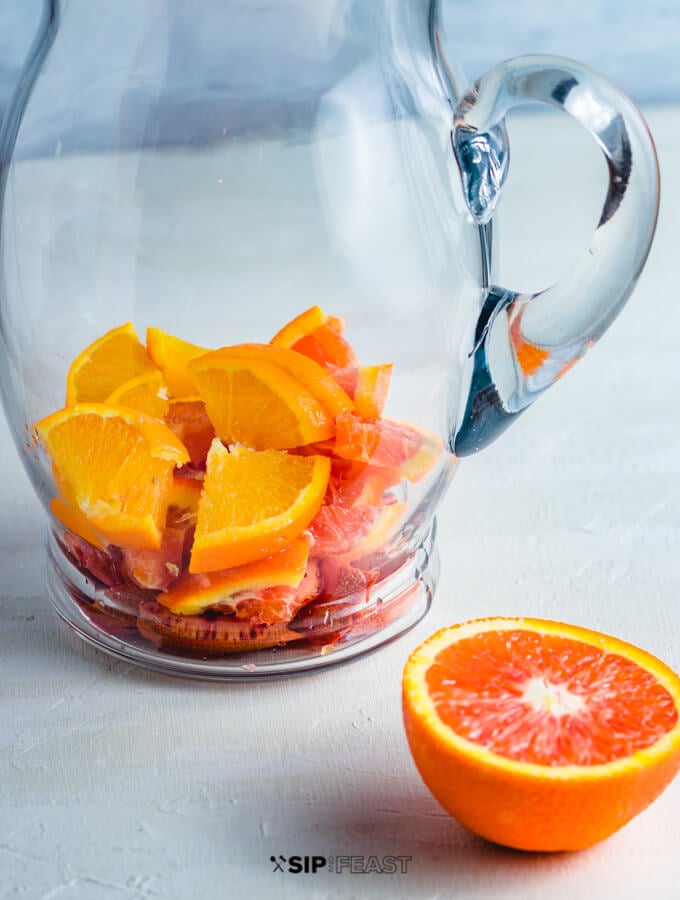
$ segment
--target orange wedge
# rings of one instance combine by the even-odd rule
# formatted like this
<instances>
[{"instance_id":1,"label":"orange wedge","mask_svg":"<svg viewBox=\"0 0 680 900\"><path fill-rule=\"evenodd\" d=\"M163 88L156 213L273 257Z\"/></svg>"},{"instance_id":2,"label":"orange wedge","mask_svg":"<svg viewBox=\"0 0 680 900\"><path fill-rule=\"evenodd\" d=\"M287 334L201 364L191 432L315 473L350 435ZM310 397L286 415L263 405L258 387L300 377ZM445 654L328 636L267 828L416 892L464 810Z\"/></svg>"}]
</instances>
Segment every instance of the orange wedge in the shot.
<instances>
[{"instance_id":1,"label":"orange wedge","mask_svg":"<svg viewBox=\"0 0 680 900\"><path fill-rule=\"evenodd\" d=\"M154 370L126 381L113 391L105 401L108 405L121 406L141 411L153 417L162 419L166 416L169 406L166 387L164 383L162 373L158 370Z\"/></svg>"},{"instance_id":2,"label":"orange wedge","mask_svg":"<svg viewBox=\"0 0 680 900\"><path fill-rule=\"evenodd\" d=\"M403 712L410 749L423 780L446 810L474 833L501 844L525 850L557 851L584 848L612 834L649 805L674 777L680 765L680 678L665 665L644 651L615 638L575 626L533 619L489 618L441 629L411 654L403 673Z\"/></svg>"},{"instance_id":3,"label":"orange wedge","mask_svg":"<svg viewBox=\"0 0 680 900\"><path fill-rule=\"evenodd\" d=\"M189 369L205 403L207 412L218 436L226 443L240 443L255 449L286 449L324 440L332 436L335 430L334 416L299 380L265 356L239 357L230 352L215 351L189 363Z\"/></svg>"},{"instance_id":4,"label":"orange wedge","mask_svg":"<svg viewBox=\"0 0 680 900\"><path fill-rule=\"evenodd\" d=\"M271 340L270 343L275 346L287 348L291 348L296 341L305 336L327 322L328 317L316 304L294 318L281 329L277 333Z\"/></svg>"},{"instance_id":5,"label":"orange wedge","mask_svg":"<svg viewBox=\"0 0 680 900\"><path fill-rule=\"evenodd\" d=\"M206 474L198 510L198 519L189 569L193 573L210 572L234 567L260 559L287 547L299 536L316 514L323 500L330 474L330 460L320 456L302 457L274 450L259 452L242 447L226 448L216 439L208 455Z\"/></svg>"},{"instance_id":6,"label":"orange wedge","mask_svg":"<svg viewBox=\"0 0 680 900\"><path fill-rule=\"evenodd\" d=\"M155 599L177 615L191 615L200 613L209 608L219 607L220 612L234 613L241 592L258 592L271 587L282 586L297 588L305 576L310 545L305 537L299 537L284 549L270 556L226 570L202 574L185 573L170 590Z\"/></svg>"},{"instance_id":7,"label":"orange wedge","mask_svg":"<svg viewBox=\"0 0 680 900\"><path fill-rule=\"evenodd\" d=\"M351 399L330 373L326 369L305 356L291 350L264 344L246 343L229 347L224 347L204 357L195 366L203 370L218 367L231 360L241 359L266 362L278 366L298 382L333 416L353 410L354 405Z\"/></svg>"},{"instance_id":8,"label":"orange wedge","mask_svg":"<svg viewBox=\"0 0 680 900\"><path fill-rule=\"evenodd\" d=\"M308 357L321 365L343 368L358 366L358 358L350 343L329 324L325 323L314 330L309 334L301 338L292 345L292 349Z\"/></svg>"},{"instance_id":9,"label":"orange wedge","mask_svg":"<svg viewBox=\"0 0 680 900\"><path fill-rule=\"evenodd\" d=\"M358 366L358 361L352 346L341 336L344 329L344 320L338 317L326 315L318 306L312 306L285 325L269 342L275 346L292 349L312 359L321 365L329 365L343 368Z\"/></svg>"},{"instance_id":10,"label":"orange wedge","mask_svg":"<svg viewBox=\"0 0 680 900\"><path fill-rule=\"evenodd\" d=\"M82 351L71 364L67 377L66 390L66 405L88 402L104 402L117 387L133 378L156 371L156 367L137 337L133 326L130 322L109 331Z\"/></svg>"},{"instance_id":11,"label":"orange wedge","mask_svg":"<svg viewBox=\"0 0 680 900\"><path fill-rule=\"evenodd\" d=\"M187 368L188 363L197 357L209 352L207 349L180 339L154 327L148 327L146 332L147 350L150 357L162 372L172 397L187 397L195 394L196 390Z\"/></svg>"},{"instance_id":12,"label":"orange wedge","mask_svg":"<svg viewBox=\"0 0 680 900\"><path fill-rule=\"evenodd\" d=\"M333 377L347 393L353 399L355 413L363 418L381 417L386 402L390 384L393 364L382 364L345 369L331 369Z\"/></svg>"},{"instance_id":13,"label":"orange wedge","mask_svg":"<svg viewBox=\"0 0 680 900\"><path fill-rule=\"evenodd\" d=\"M55 478L63 501L73 509L77 509L104 541L121 546L156 548L160 546L174 466L188 462L188 454L177 438L164 423L131 409L92 403L67 407L43 419L34 426L52 461Z\"/></svg>"}]
</instances>

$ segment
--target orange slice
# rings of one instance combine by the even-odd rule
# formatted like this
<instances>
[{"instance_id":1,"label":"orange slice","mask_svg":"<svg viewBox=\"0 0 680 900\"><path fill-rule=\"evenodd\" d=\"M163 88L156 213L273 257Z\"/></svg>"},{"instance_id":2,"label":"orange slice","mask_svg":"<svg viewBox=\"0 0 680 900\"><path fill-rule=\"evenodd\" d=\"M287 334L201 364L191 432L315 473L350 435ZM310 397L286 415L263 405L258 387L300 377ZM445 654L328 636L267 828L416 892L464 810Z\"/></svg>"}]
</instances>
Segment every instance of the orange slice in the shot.
<instances>
[{"instance_id":1,"label":"orange slice","mask_svg":"<svg viewBox=\"0 0 680 900\"><path fill-rule=\"evenodd\" d=\"M147 350L150 357L157 366L161 369L169 390L173 397L185 397L196 394L196 389L187 368L188 363L197 357L209 352L207 349L180 339L154 327L148 327L146 332Z\"/></svg>"},{"instance_id":2,"label":"orange slice","mask_svg":"<svg viewBox=\"0 0 680 900\"><path fill-rule=\"evenodd\" d=\"M324 440L332 436L335 430L334 416L303 384L278 365L263 357L238 357L229 352L217 351L193 361L189 367L217 434L225 443L240 443L255 449L286 449Z\"/></svg>"},{"instance_id":3,"label":"orange slice","mask_svg":"<svg viewBox=\"0 0 680 900\"><path fill-rule=\"evenodd\" d=\"M34 426L52 461L55 478L62 498L67 505L79 511L106 542L122 546L156 548L160 546L174 466L188 462L188 454L177 438L164 423L131 409L92 403L67 407L43 419Z\"/></svg>"},{"instance_id":4,"label":"orange slice","mask_svg":"<svg viewBox=\"0 0 680 900\"><path fill-rule=\"evenodd\" d=\"M166 608L179 615L191 615L198 614L209 608L219 607L220 611L230 613L235 612L240 592L258 592L270 587L283 586L297 589L305 575L310 547L306 538L299 537L283 550L261 559L221 571L202 574L185 573L170 590L155 599Z\"/></svg>"},{"instance_id":5,"label":"orange slice","mask_svg":"<svg viewBox=\"0 0 680 900\"><path fill-rule=\"evenodd\" d=\"M166 416L169 406L167 395L167 390L160 371L156 370L143 374L124 382L109 395L105 402L110 405L121 406L141 411L153 417L162 419Z\"/></svg>"},{"instance_id":6,"label":"orange slice","mask_svg":"<svg viewBox=\"0 0 680 900\"><path fill-rule=\"evenodd\" d=\"M213 618L204 615L190 616L177 616L155 601L145 599L139 606L139 615L136 624L141 635L165 650L206 657L221 656L230 653L242 653L274 647L302 639L303 635L288 628L285 622L278 622L273 625L242 620L227 616L217 616Z\"/></svg>"},{"instance_id":7,"label":"orange slice","mask_svg":"<svg viewBox=\"0 0 680 900\"><path fill-rule=\"evenodd\" d=\"M318 306L312 306L289 322L269 341L274 346L292 349L308 357L323 366L328 365L342 368L358 366L358 360L353 348L342 336L344 329L344 320L338 317L326 315Z\"/></svg>"},{"instance_id":8,"label":"orange slice","mask_svg":"<svg viewBox=\"0 0 680 900\"><path fill-rule=\"evenodd\" d=\"M298 382L333 416L353 410L354 404L349 396L327 370L310 359L291 350L264 344L246 343L223 348L203 357L196 365L197 368L204 369L219 367L224 363L237 359L260 361L277 365Z\"/></svg>"},{"instance_id":9,"label":"orange slice","mask_svg":"<svg viewBox=\"0 0 680 900\"><path fill-rule=\"evenodd\" d=\"M226 448L216 439L208 455L206 475L199 505L196 531L189 570L194 573L209 572L234 567L266 557L290 545L304 530L320 508L329 479L330 459L320 456L302 457L274 450L259 452L242 447Z\"/></svg>"},{"instance_id":10,"label":"orange slice","mask_svg":"<svg viewBox=\"0 0 680 900\"><path fill-rule=\"evenodd\" d=\"M133 378L156 371L156 367L137 338L133 325L129 322L106 333L82 351L72 363L67 376L66 389L66 405L88 402L104 402L117 387Z\"/></svg>"},{"instance_id":11,"label":"orange slice","mask_svg":"<svg viewBox=\"0 0 680 900\"><path fill-rule=\"evenodd\" d=\"M557 851L584 848L610 835L649 805L670 782L680 766L680 679L667 666L644 651L615 638L575 626L533 619L489 618L441 629L411 654L403 673L403 712L410 749L423 780L447 811L473 832L497 843L525 850Z\"/></svg>"},{"instance_id":12,"label":"orange slice","mask_svg":"<svg viewBox=\"0 0 680 900\"><path fill-rule=\"evenodd\" d=\"M435 434L419 427L387 418L362 418L350 413L339 415L336 420L336 435L333 453L341 458L368 463L382 468L399 470L402 476L414 483L422 479L433 467L443 455L444 447L442 440Z\"/></svg>"}]
</instances>

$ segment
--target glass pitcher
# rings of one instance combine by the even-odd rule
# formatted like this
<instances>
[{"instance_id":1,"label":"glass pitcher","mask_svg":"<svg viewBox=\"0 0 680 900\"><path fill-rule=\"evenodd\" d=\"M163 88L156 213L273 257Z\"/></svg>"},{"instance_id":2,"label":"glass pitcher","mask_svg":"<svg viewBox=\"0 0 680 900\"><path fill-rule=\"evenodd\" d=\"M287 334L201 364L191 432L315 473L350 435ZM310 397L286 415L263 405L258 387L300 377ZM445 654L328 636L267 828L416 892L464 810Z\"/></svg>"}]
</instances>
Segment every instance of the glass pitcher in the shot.
<instances>
[{"instance_id":1,"label":"glass pitcher","mask_svg":"<svg viewBox=\"0 0 680 900\"><path fill-rule=\"evenodd\" d=\"M639 276L653 236L658 206L658 173L653 143L635 106L603 78L574 61L537 55L501 63L465 92L463 76L441 52L437 0L205 0L128 0L104 4L51 1L4 128L0 252L1 380L4 405L17 447L48 516L48 592L60 616L85 639L110 653L166 672L221 679L302 673L349 659L400 636L426 613L438 581L434 514L459 459L484 447L595 343L620 310ZM609 180L600 220L587 254L566 281L534 295L496 285L492 219L509 163L504 113L527 100L566 110L591 132L606 158Z\"/></svg>"}]
</instances>

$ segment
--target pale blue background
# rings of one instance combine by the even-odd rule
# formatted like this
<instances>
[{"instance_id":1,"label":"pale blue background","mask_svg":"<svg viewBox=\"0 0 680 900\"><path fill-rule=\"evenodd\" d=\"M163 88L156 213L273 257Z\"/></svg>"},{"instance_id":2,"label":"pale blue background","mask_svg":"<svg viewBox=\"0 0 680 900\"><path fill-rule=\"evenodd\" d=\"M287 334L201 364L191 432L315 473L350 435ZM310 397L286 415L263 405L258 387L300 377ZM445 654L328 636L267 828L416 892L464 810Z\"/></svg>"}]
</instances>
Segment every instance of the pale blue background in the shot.
<instances>
[{"instance_id":1,"label":"pale blue background","mask_svg":"<svg viewBox=\"0 0 680 900\"><path fill-rule=\"evenodd\" d=\"M442 0L445 38L450 54L472 81L495 62L521 53L548 52L571 56L595 66L621 85L638 103L647 104L680 100L680 0L573 0L569 3L547 2L543 0ZM42 8L42 0L0 0L0 114L5 108ZM92 4L113 2L117 0L91 0ZM198 0L191 7L199 11L202 3Z\"/></svg>"}]
</instances>

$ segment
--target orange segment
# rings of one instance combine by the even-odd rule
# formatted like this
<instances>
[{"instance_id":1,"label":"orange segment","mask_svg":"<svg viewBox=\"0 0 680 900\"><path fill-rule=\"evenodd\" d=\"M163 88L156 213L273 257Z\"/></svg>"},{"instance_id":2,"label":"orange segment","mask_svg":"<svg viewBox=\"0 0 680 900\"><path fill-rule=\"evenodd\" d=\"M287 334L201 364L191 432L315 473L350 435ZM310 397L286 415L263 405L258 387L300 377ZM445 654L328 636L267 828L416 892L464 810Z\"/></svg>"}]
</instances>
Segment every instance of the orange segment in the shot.
<instances>
[{"instance_id":1,"label":"orange segment","mask_svg":"<svg viewBox=\"0 0 680 900\"><path fill-rule=\"evenodd\" d=\"M188 454L172 432L162 422L130 409L93 403L67 407L38 422L34 427L50 456L60 493L66 504L79 511L106 542L122 546L156 548L160 545L174 466L188 461Z\"/></svg>"},{"instance_id":2,"label":"orange segment","mask_svg":"<svg viewBox=\"0 0 680 900\"><path fill-rule=\"evenodd\" d=\"M240 592L258 592L275 586L298 587L305 576L309 551L308 541L303 537L299 537L283 550L261 559L225 570L202 574L186 574L167 592L158 596L157 601L175 614L184 615L198 614L209 608L219 607L221 612L235 612Z\"/></svg>"},{"instance_id":3,"label":"orange segment","mask_svg":"<svg viewBox=\"0 0 680 900\"><path fill-rule=\"evenodd\" d=\"M209 572L241 565L270 555L290 545L308 525L321 505L329 479L330 461L322 456L302 457L274 450L258 452L242 447L226 448L216 439L208 455L206 476L198 510L198 519L189 569L193 573Z\"/></svg>"},{"instance_id":4,"label":"orange segment","mask_svg":"<svg viewBox=\"0 0 680 900\"><path fill-rule=\"evenodd\" d=\"M156 367L137 338L133 325L129 322L108 332L84 349L72 363L67 376L66 405L88 402L104 402L117 387L133 378L156 371Z\"/></svg>"},{"instance_id":5,"label":"orange segment","mask_svg":"<svg viewBox=\"0 0 680 900\"><path fill-rule=\"evenodd\" d=\"M680 766L680 678L656 658L615 638L574 626L540 620L490 618L441 629L410 655L403 674L403 706L406 731L413 757L426 784L449 813L474 832L490 840L519 849L552 851L584 848L610 835L643 809L669 784Z\"/></svg>"},{"instance_id":6,"label":"orange segment","mask_svg":"<svg viewBox=\"0 0 680 900\"><path fill-rule=\"evenodd\" d=\"M397 469L403 477L414 483L422 479L440 459L444 451L443 442L437 435L419 427L387 418L362 418L350 413L339 415L336 420L336 434L334 453L341 458L369 463L386 469Z\"/></svg>"},{"instance_id":7,"label":"orange segment","mask_svg":"<svg viewBox=\"0 0 680 900\"><path fill-rule=\"evenodd\" d=\"M122 406L141 411L153 417L163 419L167 413L169 408L167 396L167 390L160 371L154 370L126 381L113 391L105 401L108 405Z\"/></svg>"},{"instance_id":8,"label":"orange segment","mask_svg":"<svg viewBox=\"0 0 680 900\"><path fill-rule=\"evenodd\" d=\"M241 358L217 351L193 361L189 367L201 395L205 402L208 415L218 436L226 443L241 443L255 449L286 449L324 440L332 436L335 429L333 415L296 379L278 365L260 358Z\"/></svg>"},{"instance_id":9,"label":"orange segment","mask_svg":"<svg viewBox=\"0 0 680 900\"><path fill-rule=\"evenodd\" d=\"M321 325L326 323L328 318L324 312L318 306L314 305L297 316L284 326L272 339L270 343L275 346L289 348L298 340L311 332Z\"/></svg>"},{"instance_id":10,"label":"orange segment","mask_svg":"<svg viewBox=\"0 0 680 900\"><path fill-rule=\"evenodd\" d=\"M196 389L187 368L189 362L197 357L209 352L207 349L180 339L154 327L148 327L146 332L147 350L150 357L157 366L161 369L169 390L173 397L186 397L196 393Z\"/></svg>"}]
</instances>

